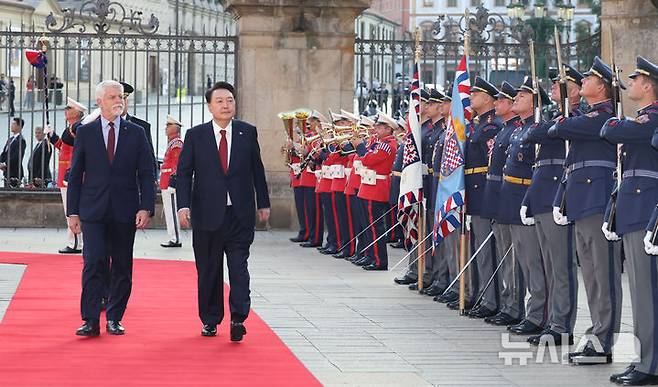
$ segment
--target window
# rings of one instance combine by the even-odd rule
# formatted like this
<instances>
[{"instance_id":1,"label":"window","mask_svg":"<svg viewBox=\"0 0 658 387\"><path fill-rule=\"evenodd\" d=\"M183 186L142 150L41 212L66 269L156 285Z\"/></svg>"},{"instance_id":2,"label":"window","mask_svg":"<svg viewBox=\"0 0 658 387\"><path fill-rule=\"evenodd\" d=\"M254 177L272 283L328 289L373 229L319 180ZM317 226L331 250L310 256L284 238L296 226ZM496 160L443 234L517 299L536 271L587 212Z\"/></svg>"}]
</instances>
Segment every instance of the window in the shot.
<instances>
[{"instance_id":1,"label":"window","mask_svg":"<svg viewBox=\"0 0 658 387\"><path fill-rule=\"evenodd\" d=\"M423 0L423 6L426 7L433 7L434 5L434 0Z\"/></svg>"},{"instance_id":2,"label":"window","mask_svg":"<svg viewBox=\"0 0 658 387\"><path fill-rule=\"evenodd\" d=\"M471 0L470 2L472 7L476 7L480 5L481 5L481 0Z\"/></svg>"},{"instance_id":3,"label":"window","mask_svg":"<svg viewBox=\"0 0 658 387\"><path fill-rule=\"evenodd\" d=\"M447 0L446 2L446 6L449 7L457 7L458 3L457 5L457 0Z\"/></svg>"},{"instance_id":4,"label":"window","mask_svg":"<svg viewBox=\"0 0 658 387\"><path fill-rule=\"evenodd\" d=\"M507 5L506 2L506 0L495 0L495 6L498 7L502 7Z\"/></svg>"}]
</instances>

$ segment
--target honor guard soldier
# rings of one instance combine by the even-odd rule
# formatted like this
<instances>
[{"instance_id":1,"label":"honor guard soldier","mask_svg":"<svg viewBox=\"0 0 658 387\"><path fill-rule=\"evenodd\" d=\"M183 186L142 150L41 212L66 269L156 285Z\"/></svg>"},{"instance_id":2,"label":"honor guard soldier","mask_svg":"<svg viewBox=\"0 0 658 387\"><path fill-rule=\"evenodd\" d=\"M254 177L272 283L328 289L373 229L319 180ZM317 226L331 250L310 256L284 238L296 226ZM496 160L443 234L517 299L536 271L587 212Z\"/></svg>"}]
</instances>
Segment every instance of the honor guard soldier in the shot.
<instances>
[{"instance_id":1,"label":"honor guard soldier","mask_svg":"<svg viewBox=\"0 0 658 387\"><path fill-rule=\"evenodd\" d=\"M383 220L376 221L389 210L390 176L397 148L397 142L392 132L398 127L396 120L381 112L377 116L375 130L377 138L367 150L363 143L358 145L357 152L363 156L362 162L363 166L361 184L358 195L366 203L369 230L365 232L370 234L368 239L372 245L369 249L368 257L372 258L372 263L363 266L364 270L388 270L388 264L387 245L384 236L386 229Z\"/></svg>"},{"instance_id":2,"label":"honor guard soldier","mask_svg":"<svg viewBox=\"0 0 658 387\"><path fill-rule=\"evenodd\" d=\"M426 195L429 204L427 216L432 218L432 228L427 230L428 233L433 232L435 210L436 192L438 180L436 177L439 173L443 148L443 141L445 137L447 112L449 112L450 103L446 103L446 95L435 89L430 90L430 98L427 105L428 113L432 122L433 128L430 138L430 166L428 170L429 180L429 190ZM449 269L445 246L442 242L433 252L431 256L432 262L432 273L430 286L420 290L421 294L423 294L434 297L444 292L449 283Z\"/></svg>"},{"instance_id":3,"label":"honor guard soldier","mask_svg":"<svg viewBox=\"0 0 658 387\"><path fill-rule=\"evenodd\" d=\"M177 216L176 187L176 172L179 156L183 146L183 142L180 136L181 132L182 124L172 116L167 115L165 132L168 142L160 172L160 187L163 203L163 207L169 240L160 245L166 248L182 246L180 235L181 231Z\"/></svg>"},{"instance_id":4,"label":"honor guard soldier","mask_svg":"<svg viewBox=\"0 0 658 387\"><path fill-rule=\"evenodd\" d=\"M492 231L490 219L483 217L483 209L491 204L484 195L486 184L486 175L488 171L488 160L493 148L494 138L502 128L500 122L496 119L494 105L498 91L495 86L478 76L471 88L471 107L477 115L471 124L471 133L465 145L465 176L467 224L470 228L473 251L481 246ZM474 285L475 295L484 290L496 267L496 259L495 244L490 240L487 245L482 249L475 262L477 266L477 274ZM484 295L478 308L469 312L469 317L478 318L486 318L496 314L498 307L498 287L497 280L495 279Z\"/></svg>"},{"instance_id":5,"label":"honor guard soldier","mask_svg":"<svg viewBox=\"0 0 658 387\"><path fill-rule=\"evenodd\" d=\"M641 106L635 119L622 119L612 118L602 127L601 136L613 144L621 144L621 183L617 190L616 197L610 201L602 229L608 240L617 240L621 237L627 264L632 305L634 336L640 341L640 360L628 367L624 372L610 376L610 380L618 384L635 385L658 384L658 346L656 326L658 319L658 261L645 252L643 242L646 226L658 200L658 151L651 146L651 138L658 127L658 66L638 56L636 70L630 76L628 91L629 98ZM616 210L611 214L612 205L616 206Z\"/></svg>"},{"instance_id":6,"label":"honor guard soldier","mask_svg":"<svg viewBox=\"0 0 658 387\"><path fill-rule=\"evenodd\" d=\"M520 216L520 210L524 196L531 183L536 154L535 147L529 145L523 141L525 133L535 124L533 118L534 108L533 101L534 91L532 78L527 76L523 83L517 90L517 94L511 109L523 120L523 125L515 129L510 136L510 143L507 153L506 163L503 169L503 181L500 192L501 198L498 217L501 224L509 224L514 252L513 256L517 261L521 270L522 281L516 284L521 301L525 299L527 289L530 296L526 304L526 311L524 319L516 325L512 325L507 328L510 332L521 335L540 333L547 321L547 292L543 261L536 232L533 226L527 226L522 224ZM550 100L543 88L539 87L539 96L544 106L550 105Z\"/></svg>"},{"instance_id":7,"label":"honor guard soldier","mask_svg":"<svg viewBox=\"0 0 658 387\"><path fill-rule=\"evenodd\" d=\"M129 104L129 99L130 95L134 92L134 88L130 84L123 82L119 82L123 85L124 91L123 95L124 109L121 118L128 121L138 125L143 128L147 139L151 149L154 167L154 179L157 180L157 176L158 164L156 160L152 138L151 133L151 127L150 123L129 114L128 113Z\"/></svg>"},{"instance_id":8,"label":"honor guard soldier","mask_svg":"<svg viewBox=\"0 0 658 387\"><path fill-rule=\"evenodd\" d=\"M549 300L548 309L549 319L544 332L527 339L532 344L538 345L542 339L556 345L562 345L562 334L568 334L569 345L573 344L573 332L577 311L577 295L578 291L577 268L573 245L573 230L571 225L561 226L554 222L552 211L555 198L563 176L566 153L564 139L548 137L548 129L564 115L558 111L553 119L533 127L527 132L524 140L529 146L537 146L537 153L532 181L524 199L520 215L524 224L529 225L534 224L545 265ZM552 80L551 98L561 107L561 100L569 101L569 117L582 115L578 109L583 75L571 66L563 64L567 85L567 96L561 96L560 82L557 77ZM532 213L533 217L528 217L527 213Z\"/></svg>"},{"instance_id":9,"label":"honor guard soldier","mask_svg":"<svg viewBox=\"0 0 658 387\"><path fill-rule=\"evenodd\" d=\"M67 104L64 111L66 122L66 127L59 137L50 126L46 126L45 132L48 136L49 140L59 152L57 176L57 186L60 190L64 211L66 215L67 201L67 174L70 168L73 153L76 131L80 124L80 122L87 109L84 105L68 97L67 98ZM66 254L80 254L82 251L82 234L77 235L67 228L67 244L64 248L59 250L59 253Z\"/></svg>"},{"instance_id":10,"label":"honor guard soldier","mask_svg":"<svg viewBox=\"0 0 658 387\"><path fill-rule=\"evenodd\" d=\"M430 110L429 108L431 93L425 89L420 89L420 112L421 134L421 148L423 167L423 191L425 197L430 191L432 173L431 166L431 137L434 129L431 117L429 115ZM425 226L428 233L433 228L433 204L426 197L425 204ZM431 278L432 272L432 259L425 259L425 266L423 283L429 286L432 282ZM416 261L416 267L419 261L417 258L418 251L415 251L409 258ZM416 283L409 285L409 290L419 290ZM433 239L430 237L428 243ZM426 252L426 257L429 255Z\"/></svg>"},{"instance_id":11,"label":"honor guard soldier","mask_svg":"<svg viewBox=\"0 0 658 387\"><path fill-rule=\"evenodd\" d=\"M525 303L519 291L522 285L520 268L510 249L512 242L510 224L503 224L499 218L501 198L500 191L503 179L503 168L506 162L508 149L512 133L523 125L522 119L511 109L518 91L509 82L503 82L496 97L495 106L495 113L504 125L495 137L489 160L489 167L486 177L487 181L484 194L489 204L483 208L483 217L493 221L492 228L496 243L498 263L501 259L505 259L499 271L499 311L496 315L485 318L485 322L499 326L517 325L525 315ZM457 293L452 296L456 299Z\"/></svg>"},{"instance_id":12,"label":"honor guard soldier","mask_svg":"<svg viewBox=\"0 0 658 387\"><path fill-rule=\"evenodd\" d=\"M585 332L596 337L598 342L589 341L583 350L569 354L569 361L578 364L598 364L611 362L615 333L619 333L621 312L621 261L619 257L619 244L608 241L601 231L604 213L614 185L614 172L616 167L617 151L615 145L600 137L600 131L606 121L613 116L614 109L610 100L613 74L609 66L596 57L590 70L585 73L580 94L590 106L589 112L577 117L561 118L549 131L549 135L561 138L570 142L570 148L566 161L566 185L565 190L566 216L570 222L574 222L575 241L593 325Z\"/></svg>"},{"instance_id":13,"label":"honor guard soldier","mask_svg":"<svg viewBox=\"0 0 658 387\"><path fill-rule=\"evenodd\" d=\"M658 203L657 203L650 220L646 228L647 231L644 240L645 252L650 255L658 255ZM658 128L655 129L651 142L652 147L658 150Z\"/></svg>"}]
</instances>

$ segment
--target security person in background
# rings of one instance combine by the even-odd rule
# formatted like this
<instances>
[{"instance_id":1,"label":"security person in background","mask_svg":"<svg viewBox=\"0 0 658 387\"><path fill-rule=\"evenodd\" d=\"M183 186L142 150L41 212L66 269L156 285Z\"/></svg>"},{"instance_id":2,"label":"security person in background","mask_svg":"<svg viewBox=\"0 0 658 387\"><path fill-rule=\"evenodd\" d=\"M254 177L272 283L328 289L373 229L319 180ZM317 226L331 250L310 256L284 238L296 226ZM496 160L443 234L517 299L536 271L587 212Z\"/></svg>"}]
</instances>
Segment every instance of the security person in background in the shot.
<instances>
[{"instance_id":1,"label":"security person in background","mask_svg":"<svg viewBox=\"0 0 658 387\"><path fill-rule=\"evenodd\" d=\"M364 270L388 270L388 260L386 239L382 236L386 231L384 221L374 221L384 215L389 208L388 202L390 193L390 175L397 148L397 141L393 135L393 131L399 126L394 119L379 111L375 126L377 139L367 150L363 142L357 146L357 153L362 155L363 171L358 196L365 201L370 230L366 233L370 233L369 240L373 243L369 250L368 256L373 260L371 264L362 266Z\"/></svg>"},{"instance_id":2,"label":"security person in background","mask_svg":"<svg viewBox=\"0 0 658 387\"><path fill-rule=\"evenodd\" d=\"M155 173L154 180L157 176L158 167L155 155L153 143L151 133L151 127L150 123L129 114L128 113L129 103L129 99L130 95L134 92L134 88L130 84L123 82L118 82L123 85L124 89L123 97L124 101L124 109L121 118L128 121L138 125L143 128L152 152L152 156L154 165L154 169Z\"/></svg>"},{"instance_id":3,"label":"security person in background","mask_svg":"<svg viewBox=\"0 0 658 387\"><path fill-rule=\"evenodd\" d=\"M615 183L614 175L617 157L616 145L600 137L600 131L606 121L613 116L613 107L610 100L613 74L609 66L596 57L590 70L585 73L580 94L590 106L589 113L577 117L561 118L549 131L549 136L558 137L570 141L570 149L566 162L566 215L569 221L574 222L575 241L593 325L585 332L598 337L598 343L589 342L583 350L569 354L569 361L578 364L598 364L611 362L615 333L619 333L621 312L621 259L619 259L619 243L609 242L601 231L604 213Z\"/></svg>"},{"instance_id":4,"label":"security person in background","mask_svg":"<svg viewBox=\"0 0 658 387\"><path fill-rule=\"evenodd\" d=\"M533 117L534 110L533 101L533 83L531 77L526 77L523 84L517 89L517 94L511 109L523 120L523 125L512 132L505 165L503 169L503 181L500 193L501 200L499 209L498 222L502 224L509 224L515 258L520 266L523 280L516 284L519 300L525 300L526 288L530 296L526 304L526 311L524 319L516 325L512 325L507 328L511 333L523 335L540 333L547 321L547 292L543 261L535 226L522 225L520 214L520 210L524 196L531 182L536 153L534 146L530 146L523 141L525 134L535 125ZM550 99L541 86L539 92L542 103L545 107L550 104Z\"/></svg>"},{"instance_id":5,"label":"security person in background","mask_svg":"<svg viewBox=\"0 0 658 387\"><path fill-rule=\"evenodd\" d=\"M494 102L499 92L495 86L478 76L471 88L471 106L477 115L473 120L471 128L471 134L465 145L465 173L467 225L471 232L471 247L473 252L481 245L491 231L491 221L483 216L483 209L491 204L484 194L485 190L489 156L492 151L495 137L501 129L501 125L495 115ZM492 276L496 266L495 242L491 239L476 258L477 270L477 294L484 289L487 283ZM469 312L469 317L478 318L486 318L496 314L498 307L498 282L495 278L484 295L478 308Z\"/></svg>"},{"instance_id":6,"label":"security person in background","mask_svg":"<svg viewBox=\"0 0 658 387\"><path fill-rule=\"evenodd\" d=\"M505 199L500 196L500 191L503 179L503 168L506 162L508 149L512 133L523 125L522 119L511 109L518 91L509 82L503 82L499 90L495 103L495 114L503 122L503 126L494 139L494 143L489 160L489 169L486 176L487 182L484 192L489 204L483 210L483 217L493 221L492 226L496 243L498 262L505 257L497 275L500 290L499 303L499 311L496 315L485 318L485 322L493 325L502 326L514 325L519 323L525 314L525 304L520 295L521 273L518 263L513 257L513 252L509 249L512 243L510 224L503 224L499 222L499 209L501 201ZM457 293L455 291L454 296L456 300Z\"/></svg>"},{"instance_id":7,"label":"security person in background","mask_svg":"<svg viewBox=\"0 0 658 387\"><path fill-rule=\"evenodd\" d=\"M526 134L524 141L530 146L536 146L538 150L531 184L525 196L520 215L523 223L529 225L534 223L544 261L549 299L548 310L549 319L544 331L538 335L528 338L529 343L538 345L542 339L556 345L562 345L562 333L568 333L569 346L573 343L573 332L577 311L577 295L578 291L577 266L574 254L572 225L560 226L554 222L552 211L554 200L564 172L565 150L565 142L561 138L548 138L548 130L563 114L557 111L553 119L531 128ZM583 76L571 66L563 64L567 80L567 92L569 100L569 116L578 116L582 114L578 109ZM557 76L552 82L551 99L560 106L561 97L559 84ZM528 211L533 214L532 218L527 216Z\"/></svg>"},{"instance_id":8,"label":"security person in background","mask_svg":"<svg viewBox=\"0 0 658 387\"><path fill-rule=\"evenodd\" d=\"M67 173L70 167L74 148L76 132L87 109L85 106L71 98L67 97L67 105L64 109L65 123L66 127L62 132L61 136L58 136L50 125L46 125L44 132L45 132L49 140L59 152L58 159L57 181L56 182L61 194L64 211L66 215L67 201ZM77 235L67 228L67 243L65 247L59 250L59 253L66 254L80 254L82 251L82 234Z\"/></svg>"},{"instance_id":9,"label":"security person in background","mask_svg":"<svg viewBox=\"0 0 658 387\"><path fill-rule=\"evenodd\" d=\"M163 203L163 207L169 240L160 245L166 248L182 246L180 235L181 232L177 214L178 209L176 199L176 172L179 156L183 146L183 142L180 136L182 124L172 116L167 115L165 132L168 141L167 148L165 152L164 159L161 169L160 180L160 187Z\"/></svg>"},{"instance_id":10,"label":"security person in background","mask_svg":"<svg viewBox=\"0 0 658 387\"><path fill-rule=\"evenodd\" d=\"M646 225L658 199L658 151L651 146L651 138L658 127L658 66L638 56L636 70L630 76L628 91L629 98L640 106L635 119L621 119L613 118L607 121L601 131L601 136L612 143L621 144L621 156L622 180L617 192L615 218L610 218L611 200L602 229L608 240L623 239L623 248L627 262L633 319L634 336L640 341L640 360L627 368L624 372L610 376L610 380L619 384L632 385L658 384L658 331L654 328L658 322L658 261L645 252L643 242ZM614 222L615 227L612 232L606 227L609 222Z\"/></svg>"},{"instance_id":11,"label":"security person in background","mask_svg":"<svg viewBox=\"0 0 658 387\"><path fill-rule=\"evenodd\" d=\"M443 142L447 125L446 119L450 104L446 99L445 95L437 90L434 89L430 91L430 97L428 105L430 118L433 124L433 129L430 139L432 152L430 156L431 161L430 168L428 172L430 181L430 191L425 194L431 206L431 210L427 215L432 218L431 226L434 227L434 221L436 194L438 179L435 178L439 173L443 148ZM430 286L420 291L423 294L433 297L443 293L448 285L450 280L448 261L444 245L442 242L433 252L431 256L432 262L432 282ZM433 229L427 229L428 233L433 232ZM444 108L448 105L448 109Z\"/></svg>"}]
</instances>

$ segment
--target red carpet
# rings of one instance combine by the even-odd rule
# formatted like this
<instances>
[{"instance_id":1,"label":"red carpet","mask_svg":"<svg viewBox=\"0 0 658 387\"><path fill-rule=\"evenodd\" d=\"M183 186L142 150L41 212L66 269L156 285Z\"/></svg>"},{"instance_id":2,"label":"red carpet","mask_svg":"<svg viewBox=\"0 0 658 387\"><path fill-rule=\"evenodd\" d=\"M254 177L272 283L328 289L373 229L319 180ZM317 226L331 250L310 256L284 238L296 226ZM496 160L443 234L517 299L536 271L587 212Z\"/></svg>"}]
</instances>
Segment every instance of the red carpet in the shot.
<instances>
[{"instance_id":1,"label":"red carpet","mask_svg":"<svg viewBox=\"0 0 658 387\"><path fill-rule=\"evenodd\" d=\"M193 262L135 260L132 295L123 322L127 332L125 336L108 336L105 332L103 315L101 323L101 336L97 338L84 338L73 335L80 322L79 305L82 259L78 256L14 253L0 253L0 263L18 263L27 265L23 278L4 318L0 324L0 386L175 386L320 385L314 377L265 323L253 311L245 325L249 331L242 343L229 342L228 312L225 320L218 328L218 336L213 338L201 337L196 304L196 272Z\"/></svg>"}]
</instances>

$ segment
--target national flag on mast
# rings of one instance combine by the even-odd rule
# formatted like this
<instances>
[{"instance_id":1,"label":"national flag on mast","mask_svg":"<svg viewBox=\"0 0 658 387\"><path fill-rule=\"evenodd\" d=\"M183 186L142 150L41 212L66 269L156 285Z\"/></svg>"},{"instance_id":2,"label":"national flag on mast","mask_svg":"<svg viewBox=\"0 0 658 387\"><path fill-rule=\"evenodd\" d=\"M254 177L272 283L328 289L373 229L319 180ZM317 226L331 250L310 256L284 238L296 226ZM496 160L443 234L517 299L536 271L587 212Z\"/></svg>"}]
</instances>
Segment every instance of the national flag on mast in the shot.
<instances>
[{"instance_id":1,"label":"national flag on mast","mask_svg":"<svg viewBox=\"0 0 658 387\"><path fill-rule=\"evenodd\" d=\"M418 64L415 60L410 93L410 105L408 111L407 132L404 138L404 146L400 185L400 191L398 205L398 218L404 231L405 241L405 246L413 246L418 240L418 232L419 204L423 199L422 163L421 146L420 107L420 86Z\"/></svg>"},{"instance_id":2,"label":"national flag on mast","mask_svg":"<svg viewBox=\"0 0 658 387\"><path fill-rule=\"evenodd\" d=\"M434 236L435 246L439 245L448 234L461 226L458 208L465 204L465 179L464 170L465 162L464 151L466 138L470 134L467 130L472 117L472 110L470 106L470 81L468 71L468 56L466 52L461 60L456 72L452 90L452 96L451 111L445 138L435 205L435 215Z\"/></svg>"}]
</instances>

